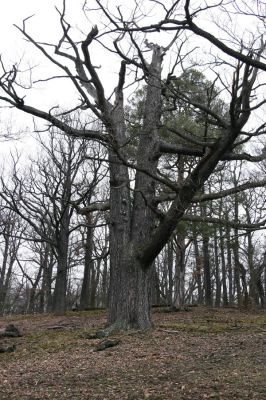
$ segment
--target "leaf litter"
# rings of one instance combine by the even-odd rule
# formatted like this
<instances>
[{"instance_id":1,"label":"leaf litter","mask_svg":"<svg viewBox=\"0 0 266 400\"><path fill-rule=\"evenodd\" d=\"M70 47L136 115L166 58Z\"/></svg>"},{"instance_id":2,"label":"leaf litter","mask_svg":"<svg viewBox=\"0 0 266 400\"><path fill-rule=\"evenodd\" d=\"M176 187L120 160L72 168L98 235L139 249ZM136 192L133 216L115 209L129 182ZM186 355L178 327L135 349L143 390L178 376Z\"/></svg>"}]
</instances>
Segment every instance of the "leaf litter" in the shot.
<instances>
[{"instance_id":1,"label":"leaf litter","mask_svg":"<svg viewBox=\"0 0 266 400\"><path fill-rule=\"evenodd\" d=\"M216 399L226 400L239 399L266 400L266 313L262 311L242 311L235 309L209 309L202 307L196 307L190 312L166 313L165 310L157 310L153 313L154 329L147 332L129 332L118 334L110 338L117 345L108 347L101 351L95 351L102 343L101 339L93 338L93 334L104 327L106 318L104 312L77 312L61 317L46 315L4 317L0 318L0 329L4 329L7 324L12 323L20 329L24 336L16 338L1 338L1 345L15 346L15 352L0 354L0 400L70 399L75 400L140 400L144 399L157 400L193 400Z\"/></svg>"}]
</instances>

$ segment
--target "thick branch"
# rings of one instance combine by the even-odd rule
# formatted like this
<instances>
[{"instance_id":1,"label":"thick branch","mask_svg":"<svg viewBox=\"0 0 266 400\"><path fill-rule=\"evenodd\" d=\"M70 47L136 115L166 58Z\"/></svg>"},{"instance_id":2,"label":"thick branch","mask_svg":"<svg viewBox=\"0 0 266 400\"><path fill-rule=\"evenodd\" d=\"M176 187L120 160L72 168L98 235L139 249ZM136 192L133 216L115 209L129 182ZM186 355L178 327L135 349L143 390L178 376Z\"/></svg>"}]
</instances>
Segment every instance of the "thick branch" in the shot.
<instances>
[{"instance_id":1,"label":"thick branch","mask_svg":"<svg viewBox=\"0 0 266 400\"><path fill-rule=\"evenodd\" d=\"M260 180L262 181L247 182L244 184L231 188L221 191L217 193L202 194L197 196L194 196L193 201L194 202L200 202L219 199L224 197L244 191L249 189L261 187L265 187L266 185L266 179Z\"/></svg>"},{"instance_id":2,"label":"thick branch","mask_svg":"<svg viewBox=\"0 0 266 400\"><path fill-rule=\"evenodd\" d=\"M246 190L261 187L265 187L266 185L266 179L260 180L262 181L247 182L244 184L221 191L220 192L204 194L196 195L193 198L192 202L195 203L213 200L216 200L234 194L239 193ZM161 203L169 201L173 201L176 197L176 193L167 193L156 197L156 204Z\"/></svg>"},{"instance_id":3,"label":"thick branch","mask_svg":"<svg viewBox=\"0 0 266 400\"><path fill-rule=\"evenodd\" d=\"M101 142L108 143L108 137L100 133L96 130L80 129L76 129L68 125L51 114L31 106L26 105L23 101L17 101L17 102L6 97L0 96L0 99L10 104L18 109L47 121L52 125L55 126L67 134L74 137L97 140Z\"/></svg>"},{"instance_id":4,"label":"thick branch","mask_svg":"<svg viewBox=\"0 0 266 400\"><path fill-rule=\"evenodd\" d=\"M249 230L266 229L265 224L266 226L266 220L261 221L263 222L251 224L234 222L227 220L226 220L219 218L214 218L208 217L204 218L200 216L198 216L186 214L182 218L182 220L187 221L203 223L209 223L222 225L227 226L241 230Z\"/></svg>"},{"instance_id":5,"label":"thick branch","mask_svg":"<svg viewBox=\"0 0 266 400\"><path fill-rule=\"evenodd\" d=\"M159 145L159 149L160 153L171 154L183 155L200 157L204 156L206 149L204 152L203 148L197 147L199 148L193 147L188 147L181 145L177 145L169 143L162 141L160 141ZM260 155L254 156L256 155L251 155L245 152L243 153L239 153L227 152L221 157L221 161L232 161L236 160L253 162L257 162L262 161L266 159L266 147Z\"/></svg>"}]
</instances>

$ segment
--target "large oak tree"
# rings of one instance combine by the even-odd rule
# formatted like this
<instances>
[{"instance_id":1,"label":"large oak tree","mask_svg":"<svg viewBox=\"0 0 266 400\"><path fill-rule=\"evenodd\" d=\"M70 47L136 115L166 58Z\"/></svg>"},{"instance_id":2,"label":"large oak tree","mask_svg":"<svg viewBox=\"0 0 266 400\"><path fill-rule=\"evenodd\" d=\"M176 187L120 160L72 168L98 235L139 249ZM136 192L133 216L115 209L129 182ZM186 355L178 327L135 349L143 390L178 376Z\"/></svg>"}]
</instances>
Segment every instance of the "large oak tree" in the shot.
<instances>
[{"instance_id":1,"label":"large oak tree","mask_svg":"<svg viewBox=\"0 0 266 400\"><path fill-rule=\"evenodd\" d=\"M82 137L92 142L99 142L108 149L110 188L110 201L98 208L110 208L109 228L110 232L110 289L108 323L110 327L107 332L117 329L146 329L152 326L150 315L150 277L154 260L163 248L194 201L203 199L204 195L199 192L221 160L246 159L250 161L259 161L265 157L265 153L254 157L246 153L238 153L237 146L263 134L265 123L251 131L247 128L252 112L265 102L254 97L259 88L258 70L266 70L266 66L261 59L265 44L256 41L250 46L229 47L208 32L201 29L194 21L201 13L212 7L207 5L194 10L189 1L163 2L142 1L142 10L149 12L150 3L159 11L160 21L149 24L145 14L141 20L140 2L132 2L132 13L130 17L123 13L122 6L108 10L106 2L95 0L98 10L85 2L83 11L94 18L96 10L103 21L100 31L97 26L90 27L88 35L77 41L73 38L70 25L66 20L65 1L59 14L63 37L53 46L54 54L50 53L52 47L36 41L26 30L27 20L20 29L23 36L32 44L72 82L79 99L75 108L89 110L102 124L101 130L89 125L85 116L83 129L77 129L66 122L55 109L45 111L28 104L19 81L18 67L6 68L2 62L3 71L0 82L2 92L0 99L21 111L42 119L74 137ZM196 101L177 85L172 84L190 52L188 31L207 39L221 50L215 69L217 80L227 92L229 110L226 116L217 111L212 102L206 103L203 97ZM187 102L189 106L205 115L205 131L198 136L178 126L171 128L167 135L160 134L168 128L163 123L163 112L176 111L178 101ZM125 111L127 87L131 82L132 75L135 81L145 80L146 92L143 108L143 117L137 133L132 139ZM113 96L108 97L92 50L101 43L107 52L114 52L121 61ZM193 167L180 183L176 177L170 178L161 173L161 160L165 154L193 157ZM164 64L169 63L168 55L174 45L176 62L168 70L168 74L162 73ZM164 199L170 202L165 213L161 211L160 204ZM172 33L168 46L160 43L165 42L164 31ZM223 68L228 70L227 77L231 76L230 84L223 78ZM163 107L163 96L167 96L168 110ZM222 61L222 51L233 58ZM151 43L154 37L159 39L157 44ZM211 135L215 126L216 135ZM162 196L162 192L167 192L167 196ZM187 47L186 54L182 49Z\"/></svg>"}]
</instances>

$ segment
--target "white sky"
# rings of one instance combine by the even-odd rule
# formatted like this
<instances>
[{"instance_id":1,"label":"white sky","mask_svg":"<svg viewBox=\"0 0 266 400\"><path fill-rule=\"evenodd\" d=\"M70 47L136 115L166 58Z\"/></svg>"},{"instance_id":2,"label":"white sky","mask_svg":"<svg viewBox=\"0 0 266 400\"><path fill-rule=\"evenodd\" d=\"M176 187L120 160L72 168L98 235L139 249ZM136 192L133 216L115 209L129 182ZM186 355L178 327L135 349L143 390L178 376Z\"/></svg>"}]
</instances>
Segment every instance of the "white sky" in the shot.
<instances>
[{"instance_id":1,"label":"white sky","mask_svg":"<svg viewBox=\"0 0 266 400\"><path fill-rule=\"evenodd\" d=\"M59 22L59 16L55 8L56 5L60 10L62 6L62 0L4 0L4 4L1 5L0 24L0 53L5 64L11 66L22 59L22 68L34 67L32 74L32 79L46 78L54 73L58 74L58 71L36 50L32 44L26 43L22 35L14 25L15 24L21 27L25 18L34 15L31 19L27 21L27 30L36 40L48 42L56 44L62 35L62 31ZM66 80L58 80L39 84L33 89L26 92L26 102L30 105L37 105L42 109L47 110L56 104L63 108L75 103L72 87ZM32 117L16 110L9 111L1 110L1 131L3 132L8 125L11 132L16 132L21 131L31 133L33 126L32 121ZM0 152L8 153L14 146L25 149L25 143L27 144L26 151L31 151L31 147L35 148L34 142L28 138L25 134L21 134L21 141L2 143ZM78 15L82 17L80 12L82 1L77 0L71 2L71 21L75 24L78 19Z\"/></svg>"}]
</instances>

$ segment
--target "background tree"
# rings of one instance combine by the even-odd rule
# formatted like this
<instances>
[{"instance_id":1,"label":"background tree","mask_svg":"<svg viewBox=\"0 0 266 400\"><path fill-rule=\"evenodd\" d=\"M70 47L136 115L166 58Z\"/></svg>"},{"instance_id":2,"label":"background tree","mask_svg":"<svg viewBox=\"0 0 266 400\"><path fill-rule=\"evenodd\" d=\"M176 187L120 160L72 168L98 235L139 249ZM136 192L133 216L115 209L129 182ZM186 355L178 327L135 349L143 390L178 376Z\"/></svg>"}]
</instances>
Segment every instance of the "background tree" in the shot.
<instances>
[{"instance_id":1,"label":"background tree","mask_svg":"<svg viewBox=\"0 0 266 400\"><path fill-rule=\"evenodd\" d=\"M2 314L9 309L10 304L7 304L8 302L9 293L12 282L13 275L18 253L23 243L23 235L25 231L25 225L21 219L11 210L6 209L6 208L2 202L1 206L0 223L1 228L0 234L1 240L0 244L0 248L2 259L0 269L0 313Z\"/></svg>"},{"instance_id":2,"label":"background tree","mask_svg":"<svg viewBox=\"0 0 266 400\"><path fill-rule=\"evenodd\" d=\"M72 219L75 209L87 196L92 195L93 190L102 176L99 172L100 162L94 161L89 180L85 177L90 171L83 168L86 163L87 152L88 148L84 140L77 141L70 137L65 137L52 134L48 145L44 141L40 141L43 154L36 160L32 160L28 170L19 171L16 162L13 168L12 182L8 184L2 178L2 191L1 196L9 209L26 221L33 229L36 241L47 243L48 247L43 248L46 254L41 253L40 257L45 259L46 268L43 272L47 284L52 282L51 268L53 264L49 255L51 249L57 262L52 310L58 314L64 313L66 308L66 301L68 266L69 238L76 226L72 226ZM46 287L47 294L51 292L51 288ZM82 188L79 186L82 181ZM39 266L42 268L42 261ZM41 275L41 268L40 272L39 279Z\"/></svg>"}]
</instances>

